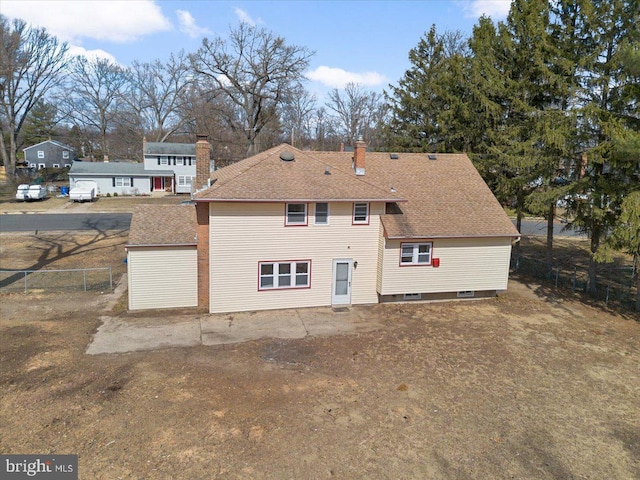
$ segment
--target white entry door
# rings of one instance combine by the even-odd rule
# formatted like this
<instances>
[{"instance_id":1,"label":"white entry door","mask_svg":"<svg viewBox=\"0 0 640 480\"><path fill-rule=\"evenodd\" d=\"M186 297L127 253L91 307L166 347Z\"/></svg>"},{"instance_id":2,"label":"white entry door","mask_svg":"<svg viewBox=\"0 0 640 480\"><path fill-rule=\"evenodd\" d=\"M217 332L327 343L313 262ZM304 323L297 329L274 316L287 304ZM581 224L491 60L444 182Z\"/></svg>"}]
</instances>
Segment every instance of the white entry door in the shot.
<instances>
[{"instance_id":1,"label":"white entry door","mask_svg":"<svg viewBox=\"0 0 640 480\"><path fill-rule=\"evenodd\" d=\"M351 303L351 292L352 270L352 259L333 259L333 266L332 297L332 305L342 305Z\"/></svg>"}]
</instances>

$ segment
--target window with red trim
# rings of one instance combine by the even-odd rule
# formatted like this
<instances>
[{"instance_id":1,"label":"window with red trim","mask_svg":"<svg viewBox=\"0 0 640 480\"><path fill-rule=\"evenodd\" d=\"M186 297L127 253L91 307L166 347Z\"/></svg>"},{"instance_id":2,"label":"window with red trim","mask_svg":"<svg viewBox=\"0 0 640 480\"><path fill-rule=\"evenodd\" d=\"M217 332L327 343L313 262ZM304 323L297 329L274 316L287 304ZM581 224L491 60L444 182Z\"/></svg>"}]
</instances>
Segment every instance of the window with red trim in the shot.
<instances>
[{"instance_id":1,"label":"window with red trim","mask_svg":"<svg viewBox=\"0 0 640 480\"><path fill-rule=\"evenodd\" d=\"M259 262L259 290L280 289L306 288L310 286L310 260L305 261L263 262Z\"/></svg>"},{"instance_id":2,"label":"window with red trim","mask_svg":"<svg viewBox=\"0 0 640 480\"><path fill-rule=\"evenodd\" d=\"M432 256L432 242L427 242L425 243L402 243L400 251L400 265L430 265Z\"/></svg>"},{"instance_id":3,"label":"window with red trim","mask_svg":"<svg viewBox=\"0 0 640 480\"><path fill-rule=\"evenodd\" d=\"M287 203L286 206L286 225L307 225L307 203Z\"/></svg>"},{"instance_id":4,"label":"window with red trim","mask_svg":"<svg viewBox=\"0 0 640 480\"><path fill-rule=\"evenodd\" d=\"M353 216L353 224L369 224L369 203L363 202L361 203L354 203Z\"/></svg>"}]
</instances>

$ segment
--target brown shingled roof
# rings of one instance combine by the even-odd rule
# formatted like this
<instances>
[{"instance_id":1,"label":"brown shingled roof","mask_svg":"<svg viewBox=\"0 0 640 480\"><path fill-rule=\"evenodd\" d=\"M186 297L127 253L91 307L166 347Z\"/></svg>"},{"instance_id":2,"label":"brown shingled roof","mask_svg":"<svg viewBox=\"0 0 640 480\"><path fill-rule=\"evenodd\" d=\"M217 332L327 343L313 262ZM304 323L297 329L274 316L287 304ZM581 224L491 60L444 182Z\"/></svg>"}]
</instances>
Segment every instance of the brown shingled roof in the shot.
<instances>
[{"instance_id":1,"label":"brown shingled roof","mask_svg":"<svg viewBox=\"0 0 640 480\"><path fill-rule=\"evenodd\" d=\"M383 201L397 204L394 212L381 216L387 238L411 238L520 236L500 205L467 156L463 154L437 154L434 161L425 153L397 153L397 159L392 159L389 153L365 152L365 176L356 176L352 168L353 152L306 152L284 144L214 172L211 187L196 194L194 199L202 201L275 201L354 200ZM284 162L279 157L284 150L295 154L295 162ZM323 174L328 166L331 175Z\"/></svg>"},{"instance_id":2,"label":"brown shingled roof","mask_svg":"<svg viewBox=\"0 0 640 480\"><path fill-rule=\"evenodd\" d=\"M399 195L408 200L396 209L399 213L390 213L381 217L387 238L410 238L520 236L499 203L466 154L436 154L434 161L425 153L397 153L397 159L392 159L390 153L366 152L366 175L374 181L393 186ZM319 152L318 158L330 164L342 164L349 160L351 154L336 152Z\"/></svg>"},{"instance_id":3,"label":"brown shingled roof","mask_svg":"<svg viewBox=\"0 0 640 480\"><path fill-rule=\"evenodd\" d=\"M223 168L211 174L212 186L194 195L195 200L210 201L309 201L321 200L403 201L403 197L391 192L389 185L374 181L366 176L356 176L349 162L330 165L320 160L315 152L302 151L288 145L283 144L232 165ZM296 158L292 161L283 161L279 156L284 152L290 152Z\"/></svg>"},{"instance_id":4,"label":"brown shingled roof","mask_svg":"<svg viewBox=\"0 0 640 480\"><path fill-rule=\"evenodd\" d=\"M195 207L191 205L141 205L134 208L127 247L158 245L193 245L197 244L196 233L197 225Z\"/></svg>"}]
</instances>

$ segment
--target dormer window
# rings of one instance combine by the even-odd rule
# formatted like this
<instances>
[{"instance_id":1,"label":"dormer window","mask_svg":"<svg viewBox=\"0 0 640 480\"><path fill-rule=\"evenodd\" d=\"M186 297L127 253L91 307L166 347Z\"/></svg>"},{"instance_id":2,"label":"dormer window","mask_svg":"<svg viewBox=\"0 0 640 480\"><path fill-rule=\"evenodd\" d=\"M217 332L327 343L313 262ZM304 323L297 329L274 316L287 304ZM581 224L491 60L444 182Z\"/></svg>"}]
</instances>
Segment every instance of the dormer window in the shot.
<instances>
[{"instance_id":1,"label":"dormer window","mask_svg":"<svg viewBox=\"0 0 640 480\"><path fill-rule=\"evenodd\" d=\"M287 203L286 206L286 220L285 224L289 226L302 226L307 225L307 203Z\"/></svg>"},{"instance_id":2,"label":"dormer window","mask_svg":"<svg viewBox=\"0 0 640 480\"><path fill-rule=\"evenodd\" d=\"M369 203L364 202L362 203L354 203L353 216L353 224L369 224Z\"/></svg>"}]
</instances>

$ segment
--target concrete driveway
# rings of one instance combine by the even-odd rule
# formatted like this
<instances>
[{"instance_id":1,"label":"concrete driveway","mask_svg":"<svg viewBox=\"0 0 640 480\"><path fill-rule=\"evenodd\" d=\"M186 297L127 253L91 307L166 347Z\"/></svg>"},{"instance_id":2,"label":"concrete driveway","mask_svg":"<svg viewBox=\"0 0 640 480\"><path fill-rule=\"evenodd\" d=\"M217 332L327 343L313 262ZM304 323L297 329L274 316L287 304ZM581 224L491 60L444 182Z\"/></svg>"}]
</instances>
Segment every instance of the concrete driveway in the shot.
<instances>
[{"instance_id":1,"label":"concrete driveway","mask_svg":"<svg viewBox=\"0 0 640 480\"><path fill-rule=\"evenodd\" d=\"M87 354L120 353L175 347L183 347L201 345L208 346L239 343L267 338L296 339L312 336L328 336L372 331L383 327L381 323L372 318L369 312L371 306L334 309L326 307L213 315L163 317L159 316L140 318L102 317L103 324L98 329L87 349Z\"/></svg>"}]
</instances>

